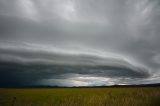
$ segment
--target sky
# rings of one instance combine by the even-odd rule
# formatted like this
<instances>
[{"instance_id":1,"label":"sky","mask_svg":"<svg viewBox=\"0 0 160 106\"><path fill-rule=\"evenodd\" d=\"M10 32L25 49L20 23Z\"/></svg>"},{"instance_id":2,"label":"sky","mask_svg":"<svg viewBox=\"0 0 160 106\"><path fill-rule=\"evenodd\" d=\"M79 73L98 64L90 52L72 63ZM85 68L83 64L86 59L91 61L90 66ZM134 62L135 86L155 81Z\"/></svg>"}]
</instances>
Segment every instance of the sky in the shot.
<instances>
[{"instance_id":1,"label":"sky","mask_svg":"<svg viewBox=\"0 0 160 106\"><path fill-rule=\"evenodd\" d=\"M38 85L51 86L99 86L106 85L104 86L115 85L160 83L160 14L160 0L0 0L0 86L34 86Z\"/></svg>"}]
</instances>

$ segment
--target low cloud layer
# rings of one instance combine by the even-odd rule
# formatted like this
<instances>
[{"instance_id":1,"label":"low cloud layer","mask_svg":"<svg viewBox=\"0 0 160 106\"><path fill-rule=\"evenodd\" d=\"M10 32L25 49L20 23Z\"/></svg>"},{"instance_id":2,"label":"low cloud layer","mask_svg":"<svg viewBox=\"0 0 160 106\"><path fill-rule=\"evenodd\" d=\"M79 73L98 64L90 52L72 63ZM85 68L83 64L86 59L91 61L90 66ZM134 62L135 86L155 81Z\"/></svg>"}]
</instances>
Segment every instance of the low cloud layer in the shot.
<instances>
[{"instance_id":1,"label":"low cloud layer","mask_svg":"<svg viewBox=\"0 0 160 106\"><path fill-rule=\"evenodd\" d=\"M0 86L14 86L37 85L47 85L70 86L89 86L102 85L125 84L159 83L160 75L160 49L159 45L160 35L159 29L160 25L160 4L159 0L101 0L97 1L93 0L28 0L1 0L0 3L0 75Z\"/></svg>"},{"instance_id":2,"label":"low cloud layer","mask_svg":"<svg viewBox=\"0 0 160 106\"><path fill-rule=\"evenodd\" d=\"M110 85L111 81L114 85L114 79L119 79L117 84L121 84L121 80L134 79L139 79L148 78L153 75L146 68L132 62L126 59L121 56L101 52L87 49L88 50L74 51L70 51L63 49L59 49L52 47L47 47L51 49L46 49L41 46L21 43L19 45L13 42L9 44L1 43L0 50L1 52L0 57L0 61L1 79L0 84L7 86L12 85L21 85L21 86L38 84L51 85L59 85L58 82L63 86L83 86L83 84L79 85L79 83L93 83L86 86L97 85ZM101 81L101 79L106 79L108 78L111 80ZM99 84L95 81L98 80ZM67 79L69 82L67 83ZM78 77L75 76L78 75ZM71 83L76 83L74 84Z\"/></svg>"}]
</instances>

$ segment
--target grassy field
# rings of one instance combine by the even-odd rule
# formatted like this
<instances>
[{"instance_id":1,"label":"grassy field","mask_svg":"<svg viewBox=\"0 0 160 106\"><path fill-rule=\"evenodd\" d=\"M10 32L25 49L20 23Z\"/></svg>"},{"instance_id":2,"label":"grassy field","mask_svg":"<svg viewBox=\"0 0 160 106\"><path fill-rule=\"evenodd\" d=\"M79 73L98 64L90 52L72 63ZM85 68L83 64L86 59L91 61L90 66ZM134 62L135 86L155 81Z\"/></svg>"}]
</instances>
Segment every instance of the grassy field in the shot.
<instances>
[{"instance_id":1,"label":"grassy field","mask_svg":"<svg viewBox=\"0 0 160 106\"><path fill-rule=\"evenodd\" d=\"M160 106L160 87L154 87L147 88L140 87L142 88L20 88L0 88L0 106Z\"/></svg>"}]
</instances>

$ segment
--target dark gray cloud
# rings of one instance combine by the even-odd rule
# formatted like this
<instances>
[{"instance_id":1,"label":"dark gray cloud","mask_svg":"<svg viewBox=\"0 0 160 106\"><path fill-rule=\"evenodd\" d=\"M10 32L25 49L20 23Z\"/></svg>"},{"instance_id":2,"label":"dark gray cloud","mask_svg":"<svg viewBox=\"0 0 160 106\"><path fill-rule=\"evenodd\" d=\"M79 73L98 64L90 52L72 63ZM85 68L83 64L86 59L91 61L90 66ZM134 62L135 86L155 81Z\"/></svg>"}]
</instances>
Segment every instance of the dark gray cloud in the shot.
<instances>
[{"instance_id":1,"label":"dark gray cloud","mask_svg":"<svg viewBox=\"0 0 160 106\"><path fill-rule=\"evenodd\" d=\"M0 67L1 71L1 79L0 84L2 84L8 86L16 84L19 85L28 85L37 84L34 82L38 82L39 80L50 79L62 79L73 78L69 76L67 76L65 77L66 74L71 74L88 75L93 76L96 78L101 77L106 78L104 77L113 78L132 78L130 79L139 78L147 78L150 76L148 72L144 72L146 71L141 69L135 70L133 70L127 67L109 66L83 66L75 65L77 66L69 65L51 65L33 64L27 64L29 65L23 64L17 64L13 63L3 62ZM51 84L54 85L54 83ZM9 64L9 68L8 66ZM106 83L107 85L107 82Z\"/></svg>"},{"instance_id":2,"label":"dark gray cloud","mask_svg":"<svg viewBox=\"0 0 160 106\"><path fill-rule=\"evenodd\" d=\"M88 85L95 85L128 84L153 83L158 83L160 75L159 69L160 59L160 49L159 45L160 35L159 27L160 27L160 0L101 0L97 1L93 0L21 0L0 0L0 73L0 82L1 86L6 85L28 85L41 84L73 86Z\"/></svg>"},{"instance_id":3,"label":"dark gray cloud","mask_svg":"<svg viewBox=\"0 0 160 106\"><path fill-rule=\"evenodd\" d=\"M149 72L149 70L144 67L134 63L133 62L131 63L127 60L121 56L110 54L103 54L99 51L89 51L84 50L78 51L68 51L64 49L56 48L52 47L52 50L43 48L42 46L33 45L29 44L21 43L18 44L14 42L10 43L1 43L0 50L1 51L0 55L0 59L1 81L0 80L1 85L9 86L14 85L28 85L41 84L40 81L44 82L44 80L56 80L51 82L55 82L53 83L47 83L45 84L58 85L56 81L60 81L66 79L74 77L76 76L71 76L74 75L78 74L81 76L90 76L96 78L112 78L117 79L121 78L128 79L126 78L134 79L138 78L142 79L144 78L148 78L153 75ZM108 84L105 82L101 83L99 84ZM73 84L68 84L68 86L75 85ZM76 81L77 79L75 78L72 82ZM67 83L65 84L61 84L63 85L67 85ZM84 81L83 80L83 77L82 79L78 79ZM92 81L88 79L87 81Z\"/></svg>"}]
</instances>

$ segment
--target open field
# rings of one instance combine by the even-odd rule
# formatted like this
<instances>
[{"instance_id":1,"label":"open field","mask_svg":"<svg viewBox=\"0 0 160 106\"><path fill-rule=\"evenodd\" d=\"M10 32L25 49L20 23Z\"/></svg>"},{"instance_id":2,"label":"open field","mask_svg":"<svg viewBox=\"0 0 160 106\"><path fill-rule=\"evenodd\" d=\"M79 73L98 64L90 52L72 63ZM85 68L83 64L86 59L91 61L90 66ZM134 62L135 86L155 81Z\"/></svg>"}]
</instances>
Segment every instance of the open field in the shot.
<instances>
[{"instance_id":1,"label":"open field","mask_svg":"<svg viewBox=\"0 0 160 106\"><path fill-rule=\"evenodd\" d=\"M0 106L160 106L160 87L140 87L138 88L0 88Z\"/></svg>"}]
</instances>

